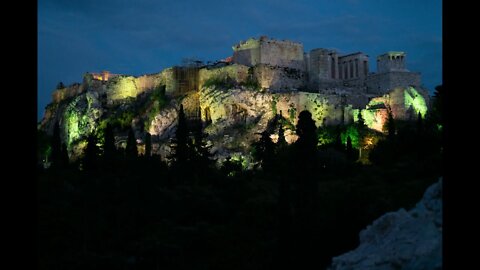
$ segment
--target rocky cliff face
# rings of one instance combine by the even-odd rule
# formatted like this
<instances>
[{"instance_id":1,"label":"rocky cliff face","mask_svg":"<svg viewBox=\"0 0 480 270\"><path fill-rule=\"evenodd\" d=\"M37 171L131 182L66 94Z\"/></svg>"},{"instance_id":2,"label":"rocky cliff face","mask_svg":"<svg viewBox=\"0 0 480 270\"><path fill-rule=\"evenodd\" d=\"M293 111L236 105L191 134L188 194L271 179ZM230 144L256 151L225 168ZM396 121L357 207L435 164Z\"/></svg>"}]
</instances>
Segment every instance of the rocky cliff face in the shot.
<instances>
[{"instance_id":1,"label":"rocky cliff face","mask_svg":"<svg viewBox=\"0 0 480 270\"><path fill-rule=\"evenodd\" d=\"M304 110L310 111L317 126L334 125L342 123L350 123L356 119L360 109L366 124L371 128L381 130L386 118L386 107L392 108L395 118L404 118L409 108L415 112L425 113L425 99L413 88L395 90L384 96L372 98L368 104L368 97L357 93L354 95L345 89L335 89L318 93L296 91L286 92L272 92L245 85L249 75L249 68L241 65L228 65L220 68L200 69L199 73L200 89L184 92L175 92L180 82L175 81L173 69L166 69L159 73L137 77L122 75L115 76L107 81L95 80L91 75L86 74L82 83L54 91L53 102L47 106L44 118L39 125L40 130L52 135L54 122L60 123L62 138L68 148L71 157L77 157L81 152L87 136L104 128L107 122L115 122L120 126L116 129L117 145L121 146L127 129L133 127L137 140L141 145L146 131L151 133L154 151L162 151L163 147L174 134L180 103L185 108L187 116L200 116L204 123L210 141L220 158L234 153L247 157L252 143L259 138L258 134L266 130L271 120L277 115L281 115L284 119L285 138L290 144L297 139L294 128L299 113ZM231 78L234 82L227 87L220 85L202 85L209 81L223 82L218 78ZM166 96L165 100L160 101L154 92L163 87ZM272 139L276 141L276 130L270 130Z\"/></svg>"},{"instance_id":2,"label":"rocky cliff face","mask_svg":"<svg viewBox=\"0 0 480 270\"><path fill-rule=\"evenodd\" d=\"M442 180L428 188L422 199L414 208L409 211L402 209L396 212L388 213L376 220L364 230L360 232L360 244L358 248L332 259L332 264L329 270L347 270L354 269L377 270L397 270L442 269Z\"/></svg>"}]
</instances>

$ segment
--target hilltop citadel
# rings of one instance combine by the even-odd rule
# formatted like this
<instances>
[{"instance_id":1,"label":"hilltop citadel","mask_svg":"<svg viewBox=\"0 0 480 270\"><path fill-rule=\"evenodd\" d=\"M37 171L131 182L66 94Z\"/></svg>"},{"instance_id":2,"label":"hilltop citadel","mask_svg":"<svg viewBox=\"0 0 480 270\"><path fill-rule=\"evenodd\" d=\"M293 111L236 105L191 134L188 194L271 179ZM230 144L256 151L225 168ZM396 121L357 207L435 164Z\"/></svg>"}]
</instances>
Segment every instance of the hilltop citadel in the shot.
<instances>
[{"instance_id":1,"label":"hilltop citadel","mask_svg":"<svg viewBox=\"0 0 480 270\"><path fill-rule=\"evenodd\" d=\"M225 129L234 125L256 126L251 130L257 132L265 128L269 119L278 114L295 124L298 113L306 109L310 111L318 126L350 123L357 120L359 111L370 128L381 131L389 109L396 119L407 120L426 113L428 102L427 90L422 87L420 73L409 71L406 67L406 52L388 52L376 57L377 73L370 72L369 56L361 52L341 55L334 50L319 48L305 52L301 43L284 40L277 40L262 36L242 41L232 46L233 55L213 63L192 62L185 65L168 68L158 73L136 77L104 71L100 73L86 73L82 82L54 91L52 104L48 106L40 127L51 133L53 122L60 122L63 127L63 135L69 145L95 129L105 117L111 117L113 109L133 110L130 104L136 100L140 100L156 89L163 88L171 103L149 118L145 113L136 116L131 124L136 131L137 137L142 138L143 132L148 132L160 143L173 135L179 103L183 105L187 118L202 120L209 135L223 134ZM295 140L294 130L286 130L286 139L290 142ZM140 124L142 118L147 125Z\"/></svg>"}]
</instances>

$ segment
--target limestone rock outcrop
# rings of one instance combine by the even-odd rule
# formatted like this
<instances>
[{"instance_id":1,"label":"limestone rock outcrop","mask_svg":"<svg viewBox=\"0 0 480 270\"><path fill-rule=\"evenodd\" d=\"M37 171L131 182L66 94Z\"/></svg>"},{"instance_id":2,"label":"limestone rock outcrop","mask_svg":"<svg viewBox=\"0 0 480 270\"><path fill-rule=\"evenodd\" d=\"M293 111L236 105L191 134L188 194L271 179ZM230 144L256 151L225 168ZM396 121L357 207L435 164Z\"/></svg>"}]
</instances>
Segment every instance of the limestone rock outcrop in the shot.
<instances>
[{"instance_id":1,"label":"limestone rock outcrop","mask_svg":"<svg viewBox=\"0 0 480 270\"><path fill-rule=\"evenodd\" d=\"M387 213L375 221L364 230L360 232L360 244L357 249L333 258L330 270L347 270L354 269L377 270L391 270L400 269L404 270L435 269L442 269L442 179L428 188L420 202L414 208L409 211L402 209L396 212Z\"/></svg>"},{"instance_id":2,"label":"limestone rock outcrop","mask_svg":"<svg viewBox=\"0 0 480 270\"><path fill-rule=\"evenodd\" d=\"M157 136L157 138L160 140L166 139L172 137L176 128L177 119L178 115L178 109L174 107L169 107L169 108L162 110L159 114L155 116L151 123L149 130L150 135Z\"/></svg>"}]
</instances>

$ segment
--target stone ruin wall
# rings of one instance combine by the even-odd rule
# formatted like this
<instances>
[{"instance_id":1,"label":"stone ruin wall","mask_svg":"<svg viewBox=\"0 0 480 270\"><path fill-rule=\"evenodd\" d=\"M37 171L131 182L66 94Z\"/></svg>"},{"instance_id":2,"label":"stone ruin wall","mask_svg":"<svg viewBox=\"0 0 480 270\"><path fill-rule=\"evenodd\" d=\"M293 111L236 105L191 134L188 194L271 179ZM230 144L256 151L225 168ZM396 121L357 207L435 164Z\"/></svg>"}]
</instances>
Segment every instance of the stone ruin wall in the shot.
<instances>
[{"instance_id":1,"label":"stone ruin wall","mask_svg":"<svg viewBox=\"0 0 480 270\"><path fill-rule=\"evenodd\" d=\"M272 92L286 92L297 91L305 86L306 76L304 72L299 70L285 67L273 66L264 64L260 64L254 67L254 74L260 84L262 88L268 89Z\"/></svg>"},{"instance_id":2,"label":"stone ruin wall","mask_svg":"<svg viewBox=\"0 0 480 270\"><path fill-rule=\"evenodd\" d=\"M54 103L58 103L64 100L77 95L85 91L86 89L84 85L82 84L73 84L73 85L60 89L55 90L52 94L52 99Z\"/></svg>"},{"instance_id":3,"label":"stone ruin wall","mask_svg":"<svg viewBox=\"0 0 480 270\"><path fill-rule=\"evenodd\" d=\"M261 39L260 42L260 64L268 64L272 66L288 67L294 69L305 71L304 53L302 44L289 41L281 41L277 40Z\"/></svg>"},{"instance_id":4,"label":"stone ruin wall","mask_svg":"<svg viewBox=\"0 0 480 270\"><path fill-rule=\"evenodd\" d=\"M203 68L199 70L199 76L198 80L199 88L200 90L206 81L211 78L224 78L227 76L233 79L238 83L246 81L248 77L248 73L249 67L244 65L237 64L228 65L223 67L217 68L207 69L209 68Z\"/></svg>"},{"instance_id":5,"label":"stone ruin wall","mask_svg":"<svg viewBox=\"0 0 480 270\"><path fill-rule=\"evenodd\" d=\"M386 73L373 74L368 76L365 82L367 89L367 93L374 94L383 94L388 92L392 90L397 87L402 87L413 86L416 88L420 87L421 83L421 78L420 73L416 72L390 72Z\"/></svg>"},{"instance_id":6,"label":"stone ruin wall","mask_svg":"<svg viewBox=\"0 0 480 270\"><path fill-rule=\"evenodd\" d=\"M246 41L243 41L233 46L234 53L232 59L233 62L239 64L249 66L253 66L260 63L260 41L256 39L251 38Z\"/></svg>"}]
</instances>

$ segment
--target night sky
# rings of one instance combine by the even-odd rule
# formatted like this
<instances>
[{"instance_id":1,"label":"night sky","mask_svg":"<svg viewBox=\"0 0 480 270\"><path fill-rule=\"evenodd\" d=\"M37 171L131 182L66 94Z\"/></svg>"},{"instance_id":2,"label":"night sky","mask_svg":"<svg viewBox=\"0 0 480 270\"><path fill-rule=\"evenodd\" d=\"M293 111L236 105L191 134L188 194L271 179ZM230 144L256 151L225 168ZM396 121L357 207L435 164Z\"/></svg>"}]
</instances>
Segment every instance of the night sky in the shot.
<instances>
[{"instance_id":1,"label":"night sky","mask_svg":"<svg viewBox=\"0 0 480 270\"><path fill-rule=\"evenodd\" d=\"M66 85L82 81L83 73L108 70L114 73L127 74L135 76L159 72L163 69L181 63L183 58L195 58L206 61L224 58L233 54L231 46L242 40L263 35L278 39L287 39L303 43L305 51L320 47L334 49L344 54L360 51L370 55L370 71L376 71L376 56L388 51L405 51L407 55L407 69L421 72L423 84L432 92L435 86L442 83L442 2L438 0L340 0L333 1L303 0L290 1L280 0L130 0L38 0L38 119L42 119L45 107L51 100L51 94L60 80Z\"/></svg>"}]
</instances>

